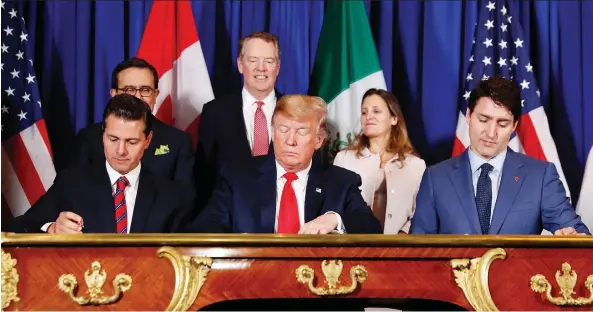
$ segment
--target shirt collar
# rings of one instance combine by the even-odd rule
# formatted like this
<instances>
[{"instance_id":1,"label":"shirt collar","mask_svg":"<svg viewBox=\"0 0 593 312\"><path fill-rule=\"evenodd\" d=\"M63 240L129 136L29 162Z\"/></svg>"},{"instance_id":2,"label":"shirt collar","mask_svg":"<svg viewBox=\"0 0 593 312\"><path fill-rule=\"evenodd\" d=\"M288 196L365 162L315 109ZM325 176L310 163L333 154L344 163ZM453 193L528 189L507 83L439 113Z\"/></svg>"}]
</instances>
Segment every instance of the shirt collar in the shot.
<instances>
[{"instance_id":1,"label":"shirt collar","mask_svg":"<svg viewBox=\"0 0 593 312\"><path fill-rule=\"evenodd\" d=\"M312 160L309 165L306 169L296 172L298 179L304 181L308 176L308 174L311 168L312 162ZM277 160L275 162L276 164L277 180L281 179L287 171L279 164Z\"/></svg>"},{"instance_id":2,"label":"shirt collar","mask_svg":"<svg viewBox=\"0 0 593 312\"><path fill-rule=\"evenodd\" d=\"M256 101L258 101L255 97L250 94L244 86L242 90L242 95L244 106L249 106L253 105ZM263 100L263 101L265 105L275 102L273 101L276 97L274 88Z\"/></svg>"},{"instance_id":3,"label":"shirt collar","mask_svg":"<svg viewBox=\"0 0 593 312\"><path fill-rule=\"evenodd\" d=\"M488 161L479 156L474 152L472 151L470 146L468 149L468 155L470 163L470 166L472 174L476 173L484 163L488 163L493 166L494 170L501 172L507 154L507 150L505 149L499 154L494 157Z\"/></svg>"},{"instance_id":4,"label":"shirt collar","mask_svg":"<svg viewBox=\"0 0 593 312\"><path fill-rule=\"evenodd\" d=\"M360 158L367 158L377 154L373 154L367 147L363 149L361 153L362 157ZM388 161L391 162L398 160L398 154L395 154L393 158ZM377 156L379 156L378 154Z\"/></svg>"},{"instance_id":5,"label":"shirt collar","mask_svg":"<svg viewBox=\"0 0 593 312\"><path fill-rule=\"evenodd\" d=\"M141 163L139 163L138 166L123 176L127 178L129 182L131 187L135 186L138 181L141 168ZM109 176L111 185L113 186L122 175L110 166L110 165L106 160L106 165L108 176Z\"/></svg>"}]
</instances>

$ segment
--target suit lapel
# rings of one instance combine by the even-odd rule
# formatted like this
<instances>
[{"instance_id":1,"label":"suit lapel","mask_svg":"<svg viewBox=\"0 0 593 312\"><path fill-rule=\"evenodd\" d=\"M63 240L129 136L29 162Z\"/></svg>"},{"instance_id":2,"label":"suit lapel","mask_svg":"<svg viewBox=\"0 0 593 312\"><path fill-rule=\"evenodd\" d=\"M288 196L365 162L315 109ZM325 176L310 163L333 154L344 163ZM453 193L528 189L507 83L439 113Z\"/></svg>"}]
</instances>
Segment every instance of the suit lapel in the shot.
<instances>
[{"instance_id":1,"label":"suit lapel","mask_svg":"<svg viewBox=\"0 0 593 312\"><path fill-rule=\"evenodd\" d=\"M450 174L450 179L464 210L470 225L473 230L473 234L481 233L474 193L469 160L466 150L458 159L456 164Z\"/></svg>"},{"instance_id":2,"label":"suit lapel","mask_svg":"<svg viewBox=\"0 0 593 312\"><path fill-rule=\"evenodd\" d=\"M257 210L259 210L260 222L260 233L273 233L275 232L274 228L276 215L276 195L277 191L276 176L277 175L275 160L273 154L268 156L260 167L260 175L255 182L253 191L258 193L259 197L258 203L251 209L256 209L255 215L257 215Z\"/></svg>"},{"instance_id":3,"label":"suit lapel","mask_svg":"<svg viewBox=\"0 0 593 312\"><path fill-rule=\"evenodd\" d=\"M311 169L309 172L307 183L305 197L304 210L304 219L305 223L311 221L320 215L323 203L324 197L324 191L323 187L324 183L323 166L313 161Z\"/></svg>"},{"instance_id":4,"label":"suit lapel","mask_svg":"<svg viewBox=\"0 0 593 312\"><path fill-rule=\"evenodd\" d=\"M114 201L111 184L104 162L101 169L101 165L98 165L93 171L93 182L94 186L89 194L94 200L96 206L94 212L96 215L96 220L92 220L93 224L98 224L97 232L108 233L116 233L115 212ZM85 223L89 223L88 219Z\"/></svg>"},{"instance_id":5,"label":"suit lapel","mask_svg":"<svg viewBox=\"0 0 593 312\"><path fill-rule=\"evenodd\" d=\"M518 193L525 178L526 172L522 162L512 150L508 149L505 161L503 166L503 170L500 185L490 228L489 234L498 234Z\"/></svg>"},{"instance_id":6,"label":"suit lapel","mask_svg":"<svg viewBox=\"0 0 593 312\"><path fill-rule=\"evenodd\" d=\"M237 97L232 101L237 105L231 105L231 109L229 111L229 116L234 120L230 123L237 126L233 127L234 131L233 137L237 138L237 146L236 144L237 151L241 155L241 158L248 158L252 157L251 147L248 140L246 133L246 127L245 119L243 111L243 102L242 95L239 93Z\"/></svg>"},{"instance_id":7,"label":"suit lapel","mask_svg":"<svg viewBox=\"0 0 593 312\"><path fill-rule=\"evenodd\" d=\"M151 175L142 166L138 182L139 184L133 212L130 233L143 233L149 215L153 205L154 200L156 196L157 189L154 185Z\"/></svg>"}]
</instances>

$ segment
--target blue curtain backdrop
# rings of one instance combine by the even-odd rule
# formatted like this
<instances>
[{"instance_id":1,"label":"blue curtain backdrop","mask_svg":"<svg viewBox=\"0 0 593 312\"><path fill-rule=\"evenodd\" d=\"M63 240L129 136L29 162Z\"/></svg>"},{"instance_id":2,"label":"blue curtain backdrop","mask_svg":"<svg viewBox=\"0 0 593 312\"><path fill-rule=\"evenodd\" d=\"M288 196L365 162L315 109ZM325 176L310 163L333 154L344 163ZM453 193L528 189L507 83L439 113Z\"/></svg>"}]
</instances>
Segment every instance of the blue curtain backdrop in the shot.
<instances>
[{"instance_id":1,"label":"blue curtain backdrop","mask_svg":"<svg viewBox=\"0 0 593 312\"><path fill-rule=\"evenodd\" d=\"M30 2L20 1L20 5L28 24L31 51L41 87L45 113L57 168L63 168L72 153L72 141L76 132L90 123L98 121L109 96L110 72L117 63L136 54L153 1L62 1ZM432 164L450 157L457 120L464 75L467 68L474 28L478 15L478 1L365 1L377 49L388 87L401 101L412 139L422 157ZM517 1L519 9L512 21L522 23L541 95L573 198L579 194L586 157L593 140L593 1ZM241 79L236 69L237 43L239 38L254 31L268 30L280 38L283 55L277 87L282 93L306 93L323 19L325 1L284 0L280 1L192 1L193 13L216 97L241 90Z\"/></svg>"}]
</instances>

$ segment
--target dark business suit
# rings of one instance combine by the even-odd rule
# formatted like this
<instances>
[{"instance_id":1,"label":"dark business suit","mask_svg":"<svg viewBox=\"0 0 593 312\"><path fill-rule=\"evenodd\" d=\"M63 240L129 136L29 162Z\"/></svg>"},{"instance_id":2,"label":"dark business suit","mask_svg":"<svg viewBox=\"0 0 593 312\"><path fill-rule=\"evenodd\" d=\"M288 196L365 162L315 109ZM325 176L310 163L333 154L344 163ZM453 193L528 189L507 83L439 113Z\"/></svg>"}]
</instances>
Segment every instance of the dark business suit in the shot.
<instances>
[{"instance_id":1,"label":"dark business suit","mask_svg":"<svg viewBox=\"0 0 593 312\"><path fill-rule=\"evenodd\" d=\"M565 190L553 163L541 161L508 149L502 170L502 175L497 199L494 207L489 234L540 234L543 228L553 233L557 230L566 227L573 227L579 233L589 233L588 229L576 214L574 209L566 197ZM467 149L463 154L428 168L423 175L416 201L416 210L411 223L411 234L482 234L476 205L468 152Z\"/></svg>"},{"instance_id":2,"label":"dark business suit","mask_svg":"<svg viewBox=\"0 0 593 312\"><path fill-rule=\"evenodd\" d=\"M153 135L152 140L142 159L142 164L156 175L184 184L184 188L188 190L193 190L193 178L192 171L194 159L190 136L184 132L160 121L155 117L151 115L152 121L152 129ZM102 138L103 132L101 123L95 123L81 130L78 135L77 140L77 153L75 163L80 164L105 164L105 158ZM156 151L165 151L167 146L169 151L164 154L155 155Z\"/></svg>"},{"instance_id":3,"label":"dark business suit","mask_svg":"<svg viewBox=\"0 0 593 312\"><path fill-rule=\"evenodd\" d=\"M225 166L221 172L217 185L209 202L197 219L186 227L185 231L213 233L221 232L242 233L274 233L276 213L277 179L275 156L272 154L267 156L264 162L258 167ZM360 192L361 178L356 174L348 170L331 165L324 166L317 162L313 162L309 173L304 204L304 222L308 222L330 211L338 213L341 217L347 233L382 233L382 228L370 209L365 202Z\"/></svg>"},{"instance_id":4,"label":"dark business suit","mask_svg":"<svg viewBox=\"0 0 593 312\"><path fill-rule=\"evenodd\" d=\"M197 212L206 205L211 195L221 168L228 163L252 167L258 167L267 157L263 156L253 157L251 147L247 137L245 121L243 111L243 101L241 92L212 100L204 105L200 119L194 169L196 185L198 206ZM321 163L327 163L327 156L321 152L315 152L314 161ZM276 91L276 99L279 100L284 95ZM269 153L273 153L273 146L270 142Z\"/></svg>"},{"instance_id":5,"label":"dark business suit","mask_svg":"<svg viewBox=\"0 0 593 312\"><path fill-rule=\"evenodd\" d=\"M84 225L83 233L116 233L116 225L111 183L107 172L105 162L101 165L87 166L73 166L59 173L54 183L50 188L25 214L14 219L7 230L14 232L41 232L41 227L48 222L55 222L61 212L66 211L74 212L83 218ZM188 210L192 203L184 201L178 194L177 186L174 182L154 176L146 167L142 166L138 182L138 189L131 221L130 233L169 233L178 231L180 212Z\"/></svg>"}]
</instances>

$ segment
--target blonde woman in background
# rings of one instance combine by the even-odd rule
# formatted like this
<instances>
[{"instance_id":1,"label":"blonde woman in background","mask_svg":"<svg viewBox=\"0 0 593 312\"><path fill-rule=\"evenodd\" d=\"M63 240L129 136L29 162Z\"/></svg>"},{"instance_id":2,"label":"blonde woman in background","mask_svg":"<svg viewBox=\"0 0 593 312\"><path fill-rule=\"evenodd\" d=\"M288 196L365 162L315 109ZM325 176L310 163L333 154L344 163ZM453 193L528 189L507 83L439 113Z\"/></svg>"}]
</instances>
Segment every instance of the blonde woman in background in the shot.
<instances>
[{"instance_id":1,"label":"blonde woman in background","mask_svg":"<svg viewBox=\"0 0 593 312\"><path fill-rule=\"evenodd\" d=\"M392 93L379 89L370 89L363 95L361 111L361 132L352 146L336 155L334 164L358 173L362 180L361 190L363 198L371 208L383 227L385 234L402 233L408 233L412 216L415 209L415 199L423 173L426 168L425 161L418 157L409 139L401 108L396 98Z\"/></svg>"}]
</instances>

